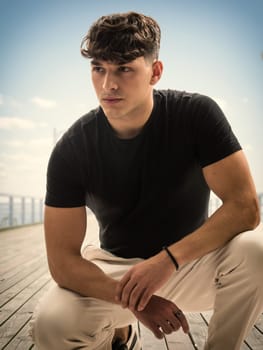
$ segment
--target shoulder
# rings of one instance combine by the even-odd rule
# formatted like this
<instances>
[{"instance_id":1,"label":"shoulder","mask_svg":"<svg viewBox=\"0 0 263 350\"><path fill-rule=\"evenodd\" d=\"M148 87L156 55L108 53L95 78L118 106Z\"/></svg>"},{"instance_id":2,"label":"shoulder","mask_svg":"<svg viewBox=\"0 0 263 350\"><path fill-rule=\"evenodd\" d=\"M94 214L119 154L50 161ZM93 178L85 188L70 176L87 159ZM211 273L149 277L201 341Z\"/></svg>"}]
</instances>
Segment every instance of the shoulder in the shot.
<instances>
[{"instance_id":1,"label":"shoulder","mask_svg":"<svg viewBox=\"0 0 263 350\"><path fill-rule=\"evenodd\" d=\"M190 100L194 94L184 91L168 89L165 90L163 89L161 90L154 90L154 97L159 100L161 101L165 101L169 103L176 102L185 101L185 102Z\"/></svg>"},{"instance_id":2,"label":"shoulder","mask_svg":"<svg viewBox=\"0 0 263 350\"><path fill-rule=\"evenodd\" d=\"M96 121L100 112L99 108L92 110L86 114L81 117L73 123L57 142L51 154L50 159L50 164L58 163L63 161L64 163L69 165L81 161L82 155L87 154L88 150L93 148L92 145L94 142L94 135L96 135L95 128L96 130Z\"/></svg>"},{"instance_id":3,"label":"shoulder","mask_svg":"<svg viewBox=\"0 0 263 350\"><path fill-rule=\"evenodd\" d=\"M75 121L68 130L67 130L63 136L64 137L69 139L78 137L82 135L84 133L94 129L96 126L96 121L101 112L99 108L92 110Z\"/></svg>"},{"instance_id":4,"label":"shoulder","mask_svg":"<svg viewBox=\"0 0 263 350\"><path fill-rule=\"evenodd\" d=\"M70 144L72 146L76 145L80 145L83 140L87 138L87 135L94 135L94 130L96 129L97 123L97 119L100 114L100 109L98 108L93 110L92 110L75 121L62 136L60 140L56 143L56 148L60 149Z\"/></svg>"},{"instance_id":5,"label":"shoulder","mask_svg":"<svg viewBox=\"0 0 263 350\"><path fill-rule=\"evenodd\" d=\"M194 92L181 91L175 90L154 90L154 96L155 102L158 107L160 113L167 115L169 119L180 121L184 123L199 123L205 122L207 118L212 119L218 119L224 118L224 114L216 102L210 97L206 95Z\"/></svg>"},{"instance_id":6,"label":"shoulder","mask_svg":"<svg viewBox=\"0 0 263 350\"><path fill-rule=\"evenodd\" d=\"M217 105L217 104L214 99L206 95L199 93L195 92L191 92L176 90L168 89L166 90L154 90L154 96L157 100L162 101L164 101L169 104L184 104L185 106L196 107L208 107Z\"/></svg>"}]
</instances>

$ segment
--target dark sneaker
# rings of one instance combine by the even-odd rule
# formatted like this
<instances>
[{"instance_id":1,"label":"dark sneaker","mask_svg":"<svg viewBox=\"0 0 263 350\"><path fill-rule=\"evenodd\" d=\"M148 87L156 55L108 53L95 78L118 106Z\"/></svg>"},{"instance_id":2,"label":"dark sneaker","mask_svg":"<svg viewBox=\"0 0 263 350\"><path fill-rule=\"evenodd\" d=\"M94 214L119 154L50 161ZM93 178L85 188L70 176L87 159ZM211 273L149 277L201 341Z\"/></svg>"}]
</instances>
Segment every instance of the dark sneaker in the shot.
<instances>
[{"instance_id":1,"label":"dark sneaker","mask_svg":"<svg viewBox=\"0 0 263 350\"><path fill-rule=\"evenodd\" d=\"M142 347L140 339L140 334L138 326L138 323L131 325L130 326L130 333L128 341L124 344L119 340L115 341L113 345L112 346L112 350L142 350Z\"/></svg>"}]
</instances>

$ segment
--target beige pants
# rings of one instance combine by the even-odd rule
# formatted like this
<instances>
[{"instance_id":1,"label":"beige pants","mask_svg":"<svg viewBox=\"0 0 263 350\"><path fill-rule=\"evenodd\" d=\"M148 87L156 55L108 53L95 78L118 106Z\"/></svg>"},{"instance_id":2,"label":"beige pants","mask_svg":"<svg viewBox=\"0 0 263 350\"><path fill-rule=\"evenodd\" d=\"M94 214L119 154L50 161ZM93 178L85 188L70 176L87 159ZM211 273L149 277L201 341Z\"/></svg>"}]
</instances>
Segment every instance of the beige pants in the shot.
<instances>
[{"instance_id":1,"label":"beige pants","mask_svg":"<svg viewBox=\"0 0 263 350\"><path fill-rule=\"evenodd\" d=\"M186 265L173 275L166 285L157 293L168 299L172 300L184 311L204 311L213 309L214 311L208 330L208 338L205 348L207 350L236 350L240 349L242 342L263 310L263 227L262 223L256 230L243 233L237 236L224 247ZM104 301L88 297L84 297L56 286L52 288L39 304L33 317L32 324L32 335L38 350L64 350L83 349L111 350L111 343L115 328L123 327L136 321L132 313L128 310ZM83 256L98 265L108 274L117 280L133 265L137 263L140 259L126 259L118 258L100 249L88 246L83 252Z\"/></svg>"}]
</instances>

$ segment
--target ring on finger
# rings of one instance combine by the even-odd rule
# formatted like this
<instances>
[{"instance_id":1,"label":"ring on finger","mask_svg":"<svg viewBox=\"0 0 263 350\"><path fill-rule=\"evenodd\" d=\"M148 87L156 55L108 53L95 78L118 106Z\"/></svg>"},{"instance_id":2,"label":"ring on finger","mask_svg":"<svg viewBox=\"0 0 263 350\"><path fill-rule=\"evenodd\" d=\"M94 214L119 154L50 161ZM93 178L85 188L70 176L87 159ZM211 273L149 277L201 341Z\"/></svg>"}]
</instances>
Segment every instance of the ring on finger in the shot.
<instances>
[{"instance_id":1,"label":"ring on finger","mask_svg":"<svg viewBox=\"0 0 263 350\"><path fill-rule=\"evenodd\" d=\"M174 312L174 314L177 318L181 319L180 318L183 314L184 313L180 310L176 310L178 311Z\"/></svg>"}]
</instances>

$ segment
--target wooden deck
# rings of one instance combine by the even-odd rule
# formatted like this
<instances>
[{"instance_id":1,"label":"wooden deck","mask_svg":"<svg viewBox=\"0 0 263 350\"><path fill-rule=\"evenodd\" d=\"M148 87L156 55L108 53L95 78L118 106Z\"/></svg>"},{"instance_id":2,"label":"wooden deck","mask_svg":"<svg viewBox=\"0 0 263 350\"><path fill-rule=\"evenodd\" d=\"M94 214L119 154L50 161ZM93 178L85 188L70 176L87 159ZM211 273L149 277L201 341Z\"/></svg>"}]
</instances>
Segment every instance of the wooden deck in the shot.
<instances>
[{"instance_id":1,"label":"wooden deck","mask_svg":"<svg viewBox=\"0 0 263 350\"><path fill-rule=\"evenodd\" d=\"M13 350L15 349L22 350L36 349L28 336L29 322L32 316L32 313L38 300L53 283L49 274L46 260L42 225L35 225L0 232L0 349ZM202 349L207 335L207 326L211 315L210 313L194 314L187 314L194 341L198 345L198 349ZM257 323L256 323L241 349L244 350L252 349L257 350L263 350L263 314ZM167 337L169 345L169 349L184 350L193 350L194 347L190 338L182 332L177 332ZM156 340L148 329L141 327L143 346L143 350L167 350L164 340ZM92 242L97 243L97 238L96 234L97 230L96 224L93 218L89 215L88 220L89 234Z\"/></svg>"}]
</instances>

